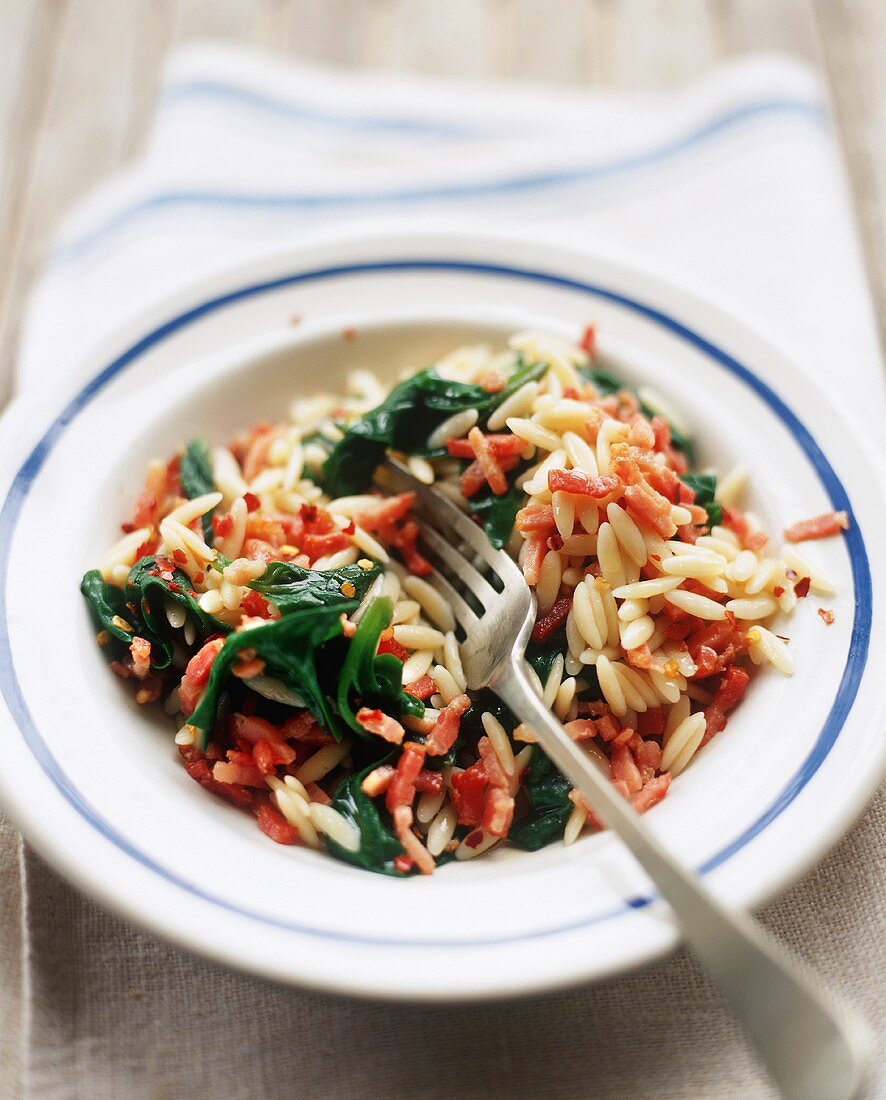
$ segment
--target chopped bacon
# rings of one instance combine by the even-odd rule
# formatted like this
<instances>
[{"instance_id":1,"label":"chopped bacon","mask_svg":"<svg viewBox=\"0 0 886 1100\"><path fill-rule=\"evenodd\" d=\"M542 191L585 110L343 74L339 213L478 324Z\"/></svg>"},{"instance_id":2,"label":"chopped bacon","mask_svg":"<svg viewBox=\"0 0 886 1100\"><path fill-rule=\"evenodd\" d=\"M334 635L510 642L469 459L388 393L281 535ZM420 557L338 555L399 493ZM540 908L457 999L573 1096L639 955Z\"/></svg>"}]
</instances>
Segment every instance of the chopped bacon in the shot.
<instances>
[{"instance_id":1,"label":"chopped bacon","mask_svg":"<svg viewBox=\"0 0 886 1100\"><path fill-rule=\"evenodd\" d=\"M654 707L639 715L637 721L638 732L642 738L662 736L666 722L666 715L664 707Z\"/></svg>"},{"instance_id":2,"label":"chopped bacon","mask_svg":"<svg viewBox=\"0 0 886 1100\"><path fill-rule=\"evenodd\" d=\"M443 776L441 772L423 768L419 773L415 781L415 788L417 793L427 793L438 794L442 792L444 784Z\"/></svg>"},{"instance_id":3,"label":"chopped bacon","mask_svg":"<svg viewBox=\"0 0 886 1100\"><path fill-rule=\"evenodd\" d=\"M249 560L262 560L267 563L278 558L278 551L273 545L262 539L258 538L248 538L244 542L241 552L241 556Z\"/></svg>"},{"instance_id":4,"label":"chopped bacon","mask_svg":"<svg viewBox=\"0 0 886 1100\"><path fill-rule=\"evenodd\" d=\"M785 529L784 536L788 541L794 543L834 536L849 528L849 519L846 511L833 511L828 513L800 521Z\"/></svg>"},{"instance_id":5,"label":"chopped bacon","mask_svg":"<svg viewBox=\"0 0 886 1100\"><path fill-rule=\"evenodd\" d=\"M501 837L507 836L513 819L515 806L514 799L507 791L497 787L490 787L487 793L481 823L483 830L492 836Z\"/></svg>"},{"instance_id":6,"label":"chopped bacon","mask_svg":"<svg viewBox=\"0 0 886 1100\"><path fill-rule=\"evenodd\" d=\"M504 472L492 448L479 428L474 426L468 434L468 440L481 467L491 490L496 495L502 495L508 490L508 483Z\"/></svg>"},{"instance_id":7,"label":"chopped bacon","mask_svg":"<svg viewBox=\"0 0 886 1100\"><path fill-rule=\"evenodd\" d=\"M410 856L403 854L395 857L393 861L394 869L401 874L408 874L415 865L414 859Z\"/></svg>"},{"instance_id":8,"label":"chopped bacon","mask_svg":"<svg viewBox=\"0 0 886 1100\"><path fill-rule=\"evenodd\" d=\"M408 857L412 859L422 874L432 874L436 865L433 857L425 846L412 830L412 811L410 807L400 805L393 813L395 831Z\"/></svg>"},{"instance_id":9,"label":"chopped bacon","mask_svg":"<svg viewBox=\"0 0 886 1100\"><path fill-rule=\"evenodd\" d=\"M386 807L392 814L399 807L411 807L416 791L416 780L423 768L425 756L425 746L409 741L404 747L396 766L395 773L386 791Z\"/></svg>"},{"instance_id":10,"label":"chopped bacon","mask_svg":"<svg viewBox=\"0 0 886 1100\"><path fill-rule=\"evenodd\" d=\"M252 791L243 787L220 782L213 778L210 764L204 756L193 753L187 755L183 754L183 759L185 768L190 777L196 781L207 790L220 796L242 808L251 807L254 795Z\"/></svg>"},{"instance_id":11,"label":"chopped bacon","mask_svg":"<svg viewBox=\"0 0 886 1100\"><path fill-rule=\"evenodd\" d=\"M635 792L640 790L642 786L642 777L630 751L626 745L615 745L612 750L610 761L611 774L614 781L623 781L630 792Z\"/></svg>"},{"instance_id":12,"label":"chopped bacon","mask_svg":"<svg viewBox=\"0 0 886 1100\"><path fill-rule=\"evenodd\" d=\"M369 532L377 532L405 518L410 512L415 502L415 492L405 492L385 498L379 498L378 504L367 508L357 514L353 519L356 525Z\"/></svg>"},{"instance_id":13,"label":"chopped bacon","mask_svg":"<svg viewBox=\"0 0 886 1100\"><path fill-rule=\"evenodd\" d=\"M365 776L361 784L361 789L368 797L373 798L385 792L388 788L395 774L395 768L390 765L382 765L375 768Z\"/></svg>"},{"instance_id":14,"label":"chopped bacon","mask_svg":"<svg viewBox=\"0 0 886 1100\"><path fill-rule=\"evenodd\" d=\"M481 387L488 393L497 393L504 389L507 381L506 377L499 370L494 369L487 370L480 380Z\"/></svg>"},{"instance_id":15,"label":"chopped bacon","mask_svg":"<svg viewBox=\"0 0 886 1100\"><path fill-rule=\"evenodd\" d=\"M591 497L598 500L602 500L610 496L622 487L620 479L612 475L593 476L580 470L574 470L552 469L548 475L548 487L551 492L560 491Z\"/></svg>"},{"instance_id":16,"label":"chopped bacon","mask_svg":"<svg viewBox=\"0 0 886 1100\"><path fill-rule=\"evenodd\" d=\"M597 724L595 720L591 718L577 718L564 724L564 728L573 740L579 742L592 739L597 736Z\"/></svg>"},{"instance_id":17,"label":"chopped bacon","mask_svg":"<svg viewBox=\"0 0 886 1100\"><path fill-rule=\"evenodd\" d=\"M750 522L744 514L728 507L723 507L723 525L734 532L738 537L744 547L753 551L757 552L763 548L768 540L768 536L764 532L752 529Z\"/></svg>"},{"instance_id":18,"label":"chopped bacon","mask_svg":"<svg viewBox=\"0 0 886 1100\"><path fill-rule=\"evenodd\" d=\"M313 745L321 745L330 743L334 741L334 737L322 729L313 714L309 710L304 709L286 720L279 728L278 735L282 740L293 740L301 743Z\"/></svg>"},{"instance_id":19,"label":"chopped bacon","mask_svg":"<svg viewBox=\"0 0 886 1100\"><path fill-rule=\"evenodd\" d=\"M666 773L651 779L645 783L641 790L631 795L630 800L633 807L638 813L644 813L663 799L667 793L671 779L670 773Z\"/></svg>"},{"instance_id":20,"label":"chopped bacon","mask_svg":"<svg viewBox=\"0 0 886 1100\"><path fill-rule=\"evenodd\" d=\"M631 444L643 450L652 450L655 444L655 434L648 420L640 413L634 413L628 420L630 431L629 439Z\"/></svg>"},{"instance_id":21,"label":"chopped bacon","mask_svg":"<svg viewBox=\"0 0 886 1100\"><path fill-rule=\"evenodd\" d=\"M471 707L471 700L467 695L462 694L453 698L447 705L443 707L426 740L426 749L428 754L434 756L443 755L449 751L457 738L459 733L461 716Z\"/></svg>"},{"instance_id":22,"label":"chopped bacon","mask_svg":"<svg viewBox=\"0 0 886 1100\"><path fill-rule=\"evenodd\" d=\"M231 715L229 722L229 733L233 741L243 741L256 745L262 742L271 748L276 764L291 764L296 758L295 750L284 741L285 736L284 729L279 729L266 720L254 715L246 715L241 712Z\"/></svg>"},{"instance_id":23,"label":"chopped bacon","mask_svg":"<svg viewBox=\"0 0 886 1100\"><path fill-rule=\"evenodd\" d=\"M420 552L417 548L419 529L417 523L413 520L409 520L396 532L390 540L392 546L398 550L409 572L418 576L426 576L433 571L432 565Z\"/></svg>"},{"instance_id":24,"label":"chopped bacon","mask_svg":"<svg viewBox=\"0 0 886 1100\"><path fill-rule=\"evenodd\" d=\"M351 537L343 532L334 532L320 535L306 534L302 537L301 549L308 557L312 563L321 557L337 553L348 548L353 544Z\"/></svg>"},{"instance_id":25,"label":"chopped bacon","mask_svg":"<svg viewBox=\"0 0 886 1100\"><path fill-rule=\"evenodd\" d=\"M534 587L538 582L541 564L545 554L546 546L544 538L533 536L528 539L522 567L527 584Z\"/></svg>"},{"instance_id":26,"label":"chopped bacon","mask_svg":"<svg viewBox=\"0 0 886 1100\"><path fill-rule=\"evenodd\" d=\"M424 702L437 692L437 687L430 675L426 675L404 686L403 691Z\"/></svg>"},{"instance_id":27,"label":"chopped bacon","mask_svg":"<svg viewBox=\"0 0 886 1100\"><path fill-rule=\"evenodd\" d=\"M479 760L462 772L453 772L451 779L451 798L458 816L459 824L474 827L480 825L485 805L485 795L489 780L483 761Z\"/></svg>"},{"instance_id":28,"label":"chopped bacon","mask_svg":"<svg viewBox=\"0 0 886 1100\"><path fill-rule=\"evenodd\" d=\"M257 814L257 821L260 829L271 839L280 844L293 845L299 842L299 834L297 829L280 813L267 803L262 803L259 808Z\"/></svg>"},{"instance_id":29,"label":"chopped bacon","mask_svg":"<svg viewBox=\"0 0 886 1100\"><path fill-rule=\"evenodd\" d=\"M405 662L408 657L408 651L393 637L393 630L386 636L383 632L377 648L377 654L392 654L399 660Z\"/></svg>"},{"instance_id":30,"label":"chopped bacon","mask_svg":"<svg viewBox=\"0 0 886 1100\"><path fill-rule=\"evenodd\" d=\"M251 590L247 590L241 601L241 605L246 614L250 617L268 619L275 617L270 605L266 598L256 591Z\"/></svg>"},{"instance_id":31,"label":"chopped bacon","mask_svg":"<svg viewBox=\"0 0 886 1100\"><path fill-rule=\"evenodd\" d=\"M559 597L548 611L538 618L533 628L531 636L532 641L539 643L544 642L566 622L572 603L572 593L570 590L569 594Z\"/></svg>"},{"instance_id":32,"label":"chopped bacon","mask_svg":"<svg viewBox=\"0 0 886 1100\"><path fill-rule=\"evenodd\" d=\"M715 701L726 712L734 708L745 694L750 678L746 670L737 666L732 666L725 671L718 686L715 696Z\"/></svg>"},{"instance_id":33,"label":"chopped bacon","mask_svg":"<svg viewBox=\"0 0 886 1100\"><path fill-rule=\"evenodd\" d=\"M636 742L631 747L634 753L637 763L644 775L644 780L650 778L660 767L662 752L661 746L657 742L636 737ZM649 771L648 775L644 774Z\"/></svg>"},{"instance_id":34,"label":"chopped bacon","mask_svg":"<svg viewBox=\"0 0 886 1100\"><path fill-rule=\"evenodd\" d=\"M518 437L510 434L488 434L484 436L486 444L492 449L494 456L499 459L521 455L527 445L525 441ZM475 459L476 453L469 439L465 437L447 441L445 445L448 454L452 457Z\"/></svg>"},{"instance_id":35,"label":"chopped bacon","mask_svg":"<svg viewBox=\"0 0 886 1100\"><path fill-rule=\"evenodd\" d=\"M593 360L596 355L596 327L590 324L585 327L578 346L585 351L589 360Z\"/></svg>"},{"instance_id":36,"label":"chopped bacon","mask_svg":"<svg viewBox=\"0 0 886 1100\"><path fill-rule=\"evenodd\" d=\"M405 731L403 726L395 719L385 714L380 710L361 707L356 714L356 719L360 726L368 732L372 733L393 744L401 745Z\"/></svg>"},{"instance_id":37,"label":"chopped bacon","mask_svg":"<svg viewBox=\"0 0 886 1100\"><path fill-rule=\"evenodd\" d=\"M669 500L650 486L643 480L636 484L627 486L624 493L627 510L633 517L651 528L664 538L671 538L676 531L676 526L670 516L671 505Z\"/></svg>"},{"instance_id":38,"label":"chopped bacon","mask_svg":"<svg viewBox=\"0 0 886 1100\"><path fill-rule=\"evenodd\" d=\"M212 526L214 533L217 537L224 538L228 536L232 532L234 524L234 518L229 512L222 515L215 514L212 518Z\"/></svg>"},{"instance_id":39,"label":"chopped bacon","mask_svg":"<svg viewBox=\"0 0 886 1100\"><path fill-rule=\"evenodd\" d=\"M194 711L211 672L211 667L224 644L224 638L216 638L207 642L190 660L183 675L179 689L179 699L183 715L187 717Z\"/></svg>"},{"instance_id":40,"label":"chopped bacon","mask_svg":"<svg viewBox=\"0 0 886 1100\"><path fill-rule=\"evenodd\" d=\"M469 499L481 491L487 483L483 469L479 462L473 460L465 469L461 474L460 483L460 490L463 497Z\"/></svg>"},{"instance_id":41,"label":"chopped bacon","mask_svg":"<svg viewBox=\"0 0 886 1100\"><path fill-rule=\"evenodd\" d=\"M217 761L213 766L212 776L217 782L243 786L265 788L264 776L254 764L247 765L236 762Z\"/></svg>"},{"instance_id":42,"label":"chopped bacon","mask_svg":"<svg viewBox=\"0 0 886 1100\"><path fill-rule=\"evenodd\" d=\"M247 449L242 463L243 477L247 482L251 482L268 464L268 452L277 435L268 426L261 424L254 429L253 437Z\"/></svg>"},{"instance_id":43,"label":"chopped bacon","mask_svg":"<svg viewBox=\"0 0 886 1100\"><path fill-rule=\"evenodd\" d=\"M491 740L486 736L479 738L477 748L490 784L492 786L506 789L508 785L508 778L504 771Z\"/></svg>"},{"instance_id":44,"label":"chopped bacon","mask_svg":"<svg viewBox=\"0 0 886 1100\"><path fill-rule=\"evenodd\" d=\"M519 510L516 516L515 525L517 530L523 532L552 531L555 527L554 515L552 506L544 504L542 505L532 505Z\"/></svg>"},{"instance_id":45,"label":"chopped bacon","mask_svg":"<svg viewBox=\"0 0 886 1100\"><path fill-rule=\"evenodd\" d=\"M138 679L143 681L150 675L151 667L151 643L143 638L135 636L129 647L132 660L132 673Z\"/></svg>"}]
</instances>

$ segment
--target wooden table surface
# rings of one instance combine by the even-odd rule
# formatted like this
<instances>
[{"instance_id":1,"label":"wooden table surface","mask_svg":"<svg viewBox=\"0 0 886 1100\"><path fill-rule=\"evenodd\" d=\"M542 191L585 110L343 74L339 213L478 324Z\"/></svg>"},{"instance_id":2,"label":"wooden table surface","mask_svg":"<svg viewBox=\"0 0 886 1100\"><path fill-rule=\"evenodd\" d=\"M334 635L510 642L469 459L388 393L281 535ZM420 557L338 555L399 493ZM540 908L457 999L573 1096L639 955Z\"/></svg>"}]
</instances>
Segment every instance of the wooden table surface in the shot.
<instances>
[{"instance_id":1,"label":"wooden table surface","mask_svg":"<svg viewBox=\"0 0 886 1100\"><path fill-rule=\"evenodd\" d=\"M670 87L700 73L716 61L753 49L785 50L813 62L827 74L849 170L871 279L882 323L886 317L886 23L885 0L0 0L0 214L5 231L0 238L0 379L8 377L23 303L49 247L58 219L76 199L137 151L150 119L159 74L167 53L180 43L203 37L246 43L286 55L336 64L448 74L488 75L645 90Z\"/></svg>"}]
</instances>

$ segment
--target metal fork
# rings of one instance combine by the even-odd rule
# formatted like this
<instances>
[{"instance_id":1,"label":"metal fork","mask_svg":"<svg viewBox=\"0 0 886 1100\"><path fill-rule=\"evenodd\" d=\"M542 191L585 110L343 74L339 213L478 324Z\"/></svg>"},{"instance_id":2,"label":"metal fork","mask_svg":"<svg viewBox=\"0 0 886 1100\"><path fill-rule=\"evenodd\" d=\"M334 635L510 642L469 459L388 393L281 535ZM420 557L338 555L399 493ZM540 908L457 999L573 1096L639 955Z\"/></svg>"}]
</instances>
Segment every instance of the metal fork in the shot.
<instances>
[{"instance_id":1,"label":"metal fork","mask_svg":"<svg viewBox=\"0 0 886 1100\"><path fill-rule=\"evenodd\" d=\"M686 943L708 971L752 1041L778 1088L790 1100L849 1100L858 1095L870 1059L871 1043L867 1026L853 1011L823 992L807 970L748 915L724 907L696 875L676 861L548 709L528 677L524 653L536 616L536 601L519 568L504 551L495 551L480 528L438 491L418 481L392 459L380 467L375 480L384 490L416 493L416 513L428 558L437 568L428 579L447 600L464 635L460 652L469 690L491 689L535 734L543 751L578 790L599 819L622 840L672 908Z\"/></svg>"}]
</instances>

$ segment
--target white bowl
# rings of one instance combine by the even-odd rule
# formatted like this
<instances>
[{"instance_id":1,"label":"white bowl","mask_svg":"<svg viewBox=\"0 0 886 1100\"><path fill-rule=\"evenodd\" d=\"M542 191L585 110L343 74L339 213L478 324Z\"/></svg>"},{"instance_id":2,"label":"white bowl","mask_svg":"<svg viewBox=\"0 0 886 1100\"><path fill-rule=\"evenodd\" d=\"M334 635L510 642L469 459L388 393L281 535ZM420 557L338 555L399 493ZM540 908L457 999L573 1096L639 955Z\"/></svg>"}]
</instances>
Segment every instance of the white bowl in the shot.
<instances>
[{"instance_id":1,"label":"white bowl","mask_svg":"<svg viewBox=\"0 0 886 1100\"><path fill-rule=\"evenodd\" d=\"M40 402L21 400L4 416L0 441L0 691L4 749L0 797L30 842L88 893L163 936L223 962L280 980L351 993L414 999L484 998L533 991L609 976L673 949L678 935L650 884L612 836L601 834L531 854L512 851L442 868L431 878L395 880L357 870L314 851L272 845L249 818L198 789L178 763L170 725L150 709L138 708L102 659L77 585L109 544L137 493L146 461L198 433L220 439L258 418L284 415L292 395L337 386L358 363L392 379L403 366L422 366L460 342L503 338L514 329L537 326L575 338L589 320L597 323L601 348L628 380L653 382L693 424L702 464L747 465L755 490L753 506L774 533L795 519L840 507L852 512L847 536L812 545L805 550L839 585L831 627L817 616L822 599L807 597L788 626L798 671L791 680L764 670L724 732L705 748L647 818L649 826L731 904L754 907L787 885L832 846L862 808L884 770L883 699L874 671L883 665L883 586L869 566L884 544L883 476L872 444L838 410L839 396L823 396L772 348L715 308L671 286L597 258L525 241L424 235L329 242L228 273L134 326L91 364L71 393Z\"/></svg>"}]
</instances>

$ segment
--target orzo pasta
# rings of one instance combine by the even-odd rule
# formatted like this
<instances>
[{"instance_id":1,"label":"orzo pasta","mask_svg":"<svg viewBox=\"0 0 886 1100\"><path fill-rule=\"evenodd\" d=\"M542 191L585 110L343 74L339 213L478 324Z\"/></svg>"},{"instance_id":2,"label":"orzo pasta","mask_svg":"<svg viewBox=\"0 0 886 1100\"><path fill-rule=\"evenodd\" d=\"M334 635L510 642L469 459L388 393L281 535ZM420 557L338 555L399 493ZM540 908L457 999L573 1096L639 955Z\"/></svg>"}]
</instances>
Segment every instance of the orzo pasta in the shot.
<instances>
[{"instance_id":1,"label":"orzo pasta","mask_svg":"<svg viewBox=\"0 0 886 1100\"><path fill-rule=\"evenodd\" d=\"M113 670L132 683L138 704L158 701L179 723L175 741L188 774L206 790L253 814L271 840L320 848L365 868L397 875L431 871L441 862L472 858L504 842L530 850L597 826L592 813L542 754L532 732L487 692L467 693L452 611L429 582L410 493L385 497L373 489L373 470L389 451L475 517L493 543L515 555L537 596L538 616L526 657L541 694L572 736L640 812L657 803L703 745L725 727L758 664L791 675L794 655L778 624L809 593L834 592L823 572L790 546L782 554L753 516L738 509L747 476L740 466L719 483L713 473L693 471L693 449L664 396L624 386L595 360L592 332L577 347L538 332L515 336L505 350L465 347L386 391L365 371L355 374L349 394L296 400L286 423L261 423L224 444L193 440L168 462L153 461L122 537L82 585ZM795 541L841 533L847 521L843 514L796 522L787 533Z\"/></svg>"}]
</instances>

